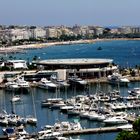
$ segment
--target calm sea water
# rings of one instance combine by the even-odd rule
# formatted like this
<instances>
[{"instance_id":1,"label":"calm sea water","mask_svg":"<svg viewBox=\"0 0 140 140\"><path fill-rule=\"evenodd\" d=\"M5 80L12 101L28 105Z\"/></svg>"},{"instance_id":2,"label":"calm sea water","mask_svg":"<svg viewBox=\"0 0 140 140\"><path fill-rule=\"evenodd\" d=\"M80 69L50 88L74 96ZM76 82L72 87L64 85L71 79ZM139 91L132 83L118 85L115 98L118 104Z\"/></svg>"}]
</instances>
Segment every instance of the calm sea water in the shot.
<instances>
[{"instance_id":1,"label":"calm sea water","mask_svg":"<svg viewBox=\"0 0 140 140\"><path fill-rule=\"evenodd\" d=\"M25 53L12 54L13 57L24 59L32 60L33 57L36 56L40 57L40 59L66 58L110 58L114 60L114 63L118 64L125 67L139 65L140 63L140 41L111 41L109 42L99 42L92 44L67 45L61 46L56 46L39 49L27 50L27 52ZM27 126L26 128L28 132L36 132L41 129L40 128L46 124L48 124L52 125L57 121L73 121L74 119L78 119L81 123L82 127L85 128L100 127L105 125L103 123L99 123L95 121L90 121L86 119L81 119L78 117L70 117L66 114L61 113L59 110L54 110L47 108L42 108L41 105L41 101L47 98L57 97L61 97L65 99L70 98L73 96L80 94L86 94L85 91L76 89L74 86L73 88L69 88L64 90L60 90L60 92L52 92L45 90L37 88L32 88L30 93L27 94L21 93L20 94L22 98L22 102L21 102L14 104L14 107L17 114L24 116L30 115L34 115L37 117L38 121L37 126ZM11 107L10 98L11 100L13 94L5 91L4 90L0 90L0 107L1 109L5 109L8 113L11 113ZM105 133L103 134L83 135L75 136L75 138L81 138L87 140L107 140L105 139L113 140L117 137L117 133ZM132 83L127 87L122 87L120 88L122 96L127 95L128 95L127 91L132 88L134 87L138 87L140 83L136 82L137 83ZM109 85L105 84L101 84L101 90L106 91L117 89L117 87L113 87ZM96 90L97 86L96 84L91 84L89 90L90 94L94 94ZM98 47L102 47L102 50L97 50ZM35 105L34 107L33 103L34 101Z\"/></svg>"},{"instance_id":2,"label":"calm sea water","mask_svg":"<svg viewBox=\"0 0 140 140\"><path fill-rule=\"evenodd\" d=\"M48 48L37 49L27 50L26 53L18 54L12 54L14 57L23 59L32 60L33 57L36 56L41 59L47 59L66 58L106 58L113 59L114 61L114 63L121 65L119 66L128 67L133 67L136 65L140 65L140 41L106 41L102 42L98 42L91 44L76 44L70 45L56 46L46 47ZM98 50L98 46L102 48L102 50Z\"/></svg>"}]
</instances>

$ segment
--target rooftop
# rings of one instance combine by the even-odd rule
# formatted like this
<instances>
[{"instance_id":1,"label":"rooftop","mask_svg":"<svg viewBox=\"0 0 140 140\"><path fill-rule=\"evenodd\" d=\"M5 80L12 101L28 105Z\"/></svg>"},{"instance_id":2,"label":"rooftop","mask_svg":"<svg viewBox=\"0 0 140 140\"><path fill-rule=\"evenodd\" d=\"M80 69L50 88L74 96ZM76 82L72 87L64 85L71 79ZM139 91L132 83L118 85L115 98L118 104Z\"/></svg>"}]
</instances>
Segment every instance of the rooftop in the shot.
<instances>
[{"instance_id":1,"label":"rooftop","mask_svg":"<svg viewBox=\"0 0 140 140\"><path fill-rule=\"evenodd\" d=\"M67 64L65 65L69 64L70 66L70 64L74 65L75 63L75 65L80 64L80 65L85 64L98 64L107 63L111 63L114 61L111 59L98 59L88 58L90 59L86 58L77 58L79 59L76 58L74 59L54 59L42 60L34 63L43 64Z\"/></svg>"}]
</instances>

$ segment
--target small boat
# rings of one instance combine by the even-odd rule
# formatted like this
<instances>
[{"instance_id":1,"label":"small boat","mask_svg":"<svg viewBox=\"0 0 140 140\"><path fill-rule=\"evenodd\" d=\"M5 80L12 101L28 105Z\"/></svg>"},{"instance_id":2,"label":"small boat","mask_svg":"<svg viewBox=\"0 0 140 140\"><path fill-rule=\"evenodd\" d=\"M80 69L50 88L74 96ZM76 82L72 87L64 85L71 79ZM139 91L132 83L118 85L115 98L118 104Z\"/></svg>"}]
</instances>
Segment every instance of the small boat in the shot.
<instances>
[{"instance_id":1,"label":"small boat","mask_svg":"<svg viewBox=\"0 0 140 140\"><path fill-rule=\"evenodd\" d=\"M67 113L68 110L72 110L74 107L75 106L66 105L61 107L60 106L60 110L63 112Z\"/></svg>"},{"instance_id":2,"label":"small boat","mask_svg":"<svg viewBox=\"0 0 140 140\"><path fill-rule=\"evenodd\" d=\"M59 132L53 132L50 130L51 131L48 130L46 131L40 131L38 134L38 140L55 140L55 138L61 136L61 133Z\"/></svg>"},{"instance_id":3,"label":"small boat","mask_svg":"<svg viewBox=\"0 0 140 140\"><path fill-rule=\"evenodd\" d=\"M140 88L133 88L132 90L128 90L128 93L132 95L134 95L134 96L139 94L140 96Z\"/></svg>"},{"instance_id":4,"label":"small boat","mask_svg":"<svg viewBox=\"0 0 140 140\"><path fill-rule=\"evenodd\" d=\"M37 122L37 118L36 118L32 116L27 116L26 119L27 123L32 124L36 124Z\"/></svg>"},{"instance_id":5,"label":"small boat","mask_svg":"<svg viewBox=\"0 0 140 140\"><path fill-rule=\"evenodd\" d=\"M4 134L6 134L8 136L12 136L19 135L21 136L26 135L24 136L28 135L28 134L24 128L24 127L22 124L21 126L15 127L4 128L2 129Z\"/></svg>"},{"instance_id":6,"label":"small boat","mask_svg":"<svg viewBox=\"0 0 140 140\"><path fill-rule=\"evenodd\" d=\"M11 102L16 102L21 101L21 99L19 95L16 95L12 97Z\"/></svg>"},{"instance_id":7,"label":"small boat","mask_svg":"<svg viewBox=\"0 0 140 140\"><path fill-rule=\"evenodd\" d=\"M23 125L19 125L21 126L15 127L15 132L20 135L28 135L28 131L27 133L26 130L25 130Z\"/></svg>"},{"instance_id":8,"label":"small boat","mask_svg":"<svg viewBox=\"0 0 140 140\"><path fill-rule=\"evenodd\" d=\"M119 126L116 128L123 130L132 130L133 129L133 125L131 124L127 124Z\"/></svg>"},{"instance_id":9,"label":"small boat","mask_svg":"<svg viewBox=\"0 0 140 140\"><path fill-rule=\"evenodd\" d=\"M65 137L59 136L54 139L56 140L70 140L70 139Z\"/></svg>"},{"instance_id":10,"label":"small boat","mask_svg":"<svg viewBox=\"0 0 140 140\"><path fill-rule=\"evenodd\" d=\"M9 137L15 135L15 129L13 127L9 127L7 128L3 128L2 130L5 136L6 135Z\"/></svg>"},{"instance_id":11,"label":"small boat","mask_svg":"<svg viewBox=\"0 0 140 140\"><path fill-rule=\"evenodd\" d=\"M102 50L102 47L98 47L97 50Z\"/></svg>"},{"instance_id":12,"label":"small boat","mask_svg":"<svg viewBox=\"0 0 140 140\"><path fill-rule=\"evenodd\" d=\"M2 117L4 118L0 118L0 125L6 126L7 124L8 126L8 121L7 117Z\"/></svg>"},{"instance_id":13,"label":"small boat","mask_svg":"<svg viewBox=\"0 0 140 140\"><path fill-rule=\"evenodd\" d=\"M48 98L50 99L43 100L41 103L42 107L50 107L56 104L62 103L63 105L62 106L65 104L61 102L63 102L63 99L61 98Z\"/></svg>"},{"instance_id":14,"label":"small boat","mask_svg":"<svg viewBox=\"0 0 140 140\"><path fill-rule=\"evenodd\" d=\"M56 109L62 107L63 107L67 104L64 103L64 101L60 101L57 103L53 103L51 107L51 108L55 108Z\"/></svg>"},{"instance_id":15,"label":"small boat","mask_svg":"<svg viewBox=\"0 0 140 140\"><path fill-rule=\"evenodd\" d=\"M135 100L140 99L140 95L128 95L130 96L123 97L123 99L130 100Z\"/></svg>"}]
</instances>

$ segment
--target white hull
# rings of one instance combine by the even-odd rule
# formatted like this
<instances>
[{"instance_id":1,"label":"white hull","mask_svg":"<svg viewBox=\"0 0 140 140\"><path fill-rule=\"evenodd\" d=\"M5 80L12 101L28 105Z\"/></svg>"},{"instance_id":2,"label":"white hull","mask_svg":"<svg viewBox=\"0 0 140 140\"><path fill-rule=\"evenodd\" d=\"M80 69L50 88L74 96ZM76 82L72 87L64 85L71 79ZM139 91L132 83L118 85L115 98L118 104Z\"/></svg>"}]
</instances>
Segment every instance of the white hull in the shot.
<instances>
[{"instance_id":1,"label":"white hull","mask_svg":"<svg viewBox=\"0 0 140 140\"><path fill-rule=\"evenodd\" d=\"M57 87L57 85L53 83L52 82L47 80L46 78L42 78L41 81L39 81L37 85L38 85L39 88L48 89L56 89Z\"/></svg>"}]
</instances>

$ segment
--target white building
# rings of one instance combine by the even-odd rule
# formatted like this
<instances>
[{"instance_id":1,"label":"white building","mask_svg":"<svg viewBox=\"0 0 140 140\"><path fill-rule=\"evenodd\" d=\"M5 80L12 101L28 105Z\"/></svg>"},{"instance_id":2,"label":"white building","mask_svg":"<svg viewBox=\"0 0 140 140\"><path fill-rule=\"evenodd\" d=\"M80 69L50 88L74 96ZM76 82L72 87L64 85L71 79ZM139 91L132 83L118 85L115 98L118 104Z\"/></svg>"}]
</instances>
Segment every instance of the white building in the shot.
<instances>
[{"instance_id":1,"label":"white building","mask_svg":"<svg viewBox=\"0 0 140 140\"><path fill-rule=\"evenodd\" d=\"M95 27L95 31L96 35L102 35L104 30L104 28L102 27Z\"/></svg>"},{"instance_id":2,"label":"white building","mask_svg":"<svg viewBox=\"0 0 140 140\"><path fill-rule=\"evenodd\" d=\"M8 60L5 62L5 66L10 68L19 69L27 69L28 67L27 66L27 62L24 60Z\"/></svg>"},{"instance_id":3,"label":"white building","mask_svg":"<svg viewBox=\"0 0 140 140\"><path fill-rule=\"evenodd\" d=\"M35 39L40 38L45 38L46 36L46 30L44 28L38 27L32 30L32 38L37 38Z\"/></svg>"},{"instance_id":4,"label":"white building","mask_svg":"<svg viewBox=\"0 0 140 140\"><path fill-rule=\"evenodd\" d=\"M25 29L11 29L10 32L11 39L12 41L25 39L29 39L31 35L31 32L29 30Z\"/></svg>"},{"instance_id":5,"label":"white building","mask_svg":"<svg viewBox=\"0 0 140 140\"><path fill-rule=\"evenodd\" d=\"M123 34L127 34L132 33L131 26L124 26L120 28L119 27L119 31Z\"/></svg>"}]
</instances>

